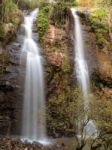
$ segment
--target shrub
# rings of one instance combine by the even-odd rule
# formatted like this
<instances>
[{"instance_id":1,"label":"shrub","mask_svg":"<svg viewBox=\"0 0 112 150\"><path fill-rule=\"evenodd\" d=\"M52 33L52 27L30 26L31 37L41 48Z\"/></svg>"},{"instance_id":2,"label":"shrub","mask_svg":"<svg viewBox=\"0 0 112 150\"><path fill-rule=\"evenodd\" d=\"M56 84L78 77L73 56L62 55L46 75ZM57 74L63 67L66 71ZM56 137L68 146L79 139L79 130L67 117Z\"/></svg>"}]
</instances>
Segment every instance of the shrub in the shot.
<instances>
[{"instance_id":1,"label":"shrub","mask_svg":"<svg viewBox=\"0 0 112 150\"><path fill-rule=\"evenodd\" d=\"M62 27L66 22L67 19L68 21L69 15L69 8L74 5L75 5L75 1L73 0L67 1L69 0L61 0L63 1L57 0L56 3L53 4L53 9L52 10L51 17L52 23L58 27Z\"/></svg>"},{"instance_id":2,"label":"shrub","mask_svg":"<svg viewBox=\"0 0 112 150\"><path fill-rule=\"evenodd\" d=\"M11 1L5 0L7 1L3 1L1 5L0 3L1 14L0 17L2 22L9 23L12 18L11 13L16 11L17 9L17 5Z\"/></svg>"},{"instance_id":3,"label":"shrub","mask_svg":"<svg viewBox=\"0 0 112 150\"><path fill-rule=\"evenodd\" d=\"M104 47L108 45L108 40L109 40L108 36L109 38L108 31L108 27L107 14L105 9L101 7L102 8L93 9L95 10L91 11L90 16L91 27L91 31L95 33L96 35L96 44L97 44L99 48L103 49Z\"/></svg>"},{"instance_id":4,"label":"shrub","mask_svg":"<svg viewBox=\"0 0 112 150\"><path fill-rule=\"evenodd\" d=\"M49 4L48 6L42 7L39 12L37 23L38 30L39 36L39 38L42 45L44 37L44 36L48 26L49 20L48 14L49 12Z\"/></svg>"}]
</instances>

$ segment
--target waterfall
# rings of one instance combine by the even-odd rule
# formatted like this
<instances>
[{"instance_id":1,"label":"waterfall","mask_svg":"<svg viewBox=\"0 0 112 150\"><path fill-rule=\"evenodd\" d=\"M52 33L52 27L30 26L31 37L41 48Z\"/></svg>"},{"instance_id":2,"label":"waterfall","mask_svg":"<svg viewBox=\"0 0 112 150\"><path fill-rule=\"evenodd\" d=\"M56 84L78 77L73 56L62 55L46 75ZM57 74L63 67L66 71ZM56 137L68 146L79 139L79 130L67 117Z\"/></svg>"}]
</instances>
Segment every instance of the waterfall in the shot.
<instances>
[{"instance_id":1,"label":"waterfall","mask_svg":"<svg viewBox=\"0 0 112 150\"><path fill-rule=\"evenodd\" d=\"M74 20L75 27L74 28L74 36L75 34L74 43L75 58L74 62L75 60L75 69L74 69L76 72L77 79L81 90L84 102L84 111L90 111L89 103L90 99L90 80L88 66L85 56L85 52L84 48L83 37L81 26L80 19L78 15L77 14L77 10L74 8L71 9ZM95 135L96 137L97 129L96 131L96 126L93 120L89 120L87 124L84 129L84 136L87 135L85 136L90 136ZM88 115L87 113L84 119L86 122L88 118Z\"/></svg>"},{"instance_id":2,"label":"waterfall","mask_svg":"<svg viewBox=\"0 0 112 150\"><path fill-rule=\"evenodd\" d=\"M25 35L23 43L22 51L22 55L24 55L25 53L26 59L26 67L25 86L24 97L23 110L22 129L22 138L25 139L32 141L42 141L46 139L46 130L45 111L45 104L44 85L44 80L42 62L42 58L40 55L40 49L38 43L35 42L33 38L33 34L32 30L33 26L33 23L36 19L38 13L38 9L33 10L30 14L25 16L24 18L24 22L23 26L25 30Z\"/></svg>"},{"instance_id":3,"label":"waterfall","mask_svg":"<svg viewBox=\"0 0 112 150\"><path fill-rule=\"evenodd\" d=\"M80 20L77 14L76 15L76 10L74 9L72 9L72 11L75 21L75 53L76 57L75 55L76 69L76 73L77 77L82 93L85 100L87 100L89 95L90 83L89 75L88 66L85 58L84 47L82 35L81 24L80 25Z\"/></svg>"}]
</instances>

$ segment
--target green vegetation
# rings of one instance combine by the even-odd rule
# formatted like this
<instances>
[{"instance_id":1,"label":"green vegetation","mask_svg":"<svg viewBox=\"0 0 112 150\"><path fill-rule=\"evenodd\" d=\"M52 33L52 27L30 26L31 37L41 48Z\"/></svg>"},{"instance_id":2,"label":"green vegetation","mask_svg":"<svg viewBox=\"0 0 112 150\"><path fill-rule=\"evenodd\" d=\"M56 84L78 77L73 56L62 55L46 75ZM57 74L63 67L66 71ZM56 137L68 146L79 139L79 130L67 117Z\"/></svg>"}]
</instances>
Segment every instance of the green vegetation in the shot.
<instances>
[{"instance_id":1,"label":"green vegetation","mask_svg":"<svg viewBox=\"0 0 112 150\"><path fill-rule=\"evenodd\" d=\"M101 141L105 145L111 140L106 137L107 133L112 133L112 100L112 84L111 63L112 62L110 59L110 63L106 63L104 57L109 51L112 56L112 48L111 44L112 38L112 0L95 0L94 2L91 0L81 0L89 7L86 3L90 2L93 8L87 8L90 9L89 14L82 13L78 14L84 19L87 24L88 30L86 30L89 38L89 31L91 35L95 36L96 41L94 41L95 45L93 47L95 49L93 53L106 52L102 57L98 59L102 58L101 63L98 63L99 67L101 66L103 69L110 65L109 69L107 71L110 77L108 82L106 78L105 71L100 75L100 68L97 72L97 76L101 76L95 82L95 79L91 79L94 85L91 85L92 89L96 98L89 98L93 102L90 104L91 112L84 110L84 101L82 101L82 97L79 89L75 80L76 77L73 76L73 70L74 60L68 55L72 55L70 42L72 41L68 35L69 33L69 24L73 23L68 21L70 21L70 7L76 6L76 0L56 0L55 3L49 3L45 0L3 0L0 4L0 44L6 45L5 43L11 40L17 32L17 28L21 21L22 14L20 10L22 8L29 9L31 10L39 6L39 12L38 17L36 21L36 26L38 30L40 44L45 49L43 50L46 60L46 77L48 89L47 88L48 95L46 103L47 105L47 127L50 136L55 132L62 136L72 136L76 135L77 129L77 124L78 120L83 120L87 113L88 119L89 117L96 121L100 134L104 134ZM4 52L0 54L0 79L2 80L6 71L6 68L9 62L9 56ZM83 132L84 125L84 121L81 128L81 132ZM100 80L101 77L105 78L105 80ZM86 44L89 44L89 41L87 40ZM96 55L96 64L98 60ZM90 45L90 52L92 47L92 46ZM94 139L97 141L99 142L99 139ZM107 65L103 66L104 62ZM83 145L79 144L80 148ZM97 77L93 74L94 78ZM81 143L85 144L82 140ZM87 21L86 18L86 14L87 16Z\"/></svg>"},{"instance_id":2,"label":"green vegetation","mask_svg":"<svg viewBox=\"0 0 112 150\"><path fill-rule=\"evenodd\" d=\"M90 14L91 29L93 33L94 32L96 35L96 42L99 48L100 46L100 49L104 49L108 44L109 36L108 31L109 33L108 25L107 14L105 8L104 8L100 7L102 8L97 8L91 11Z\"/></svg>"},{"instance_id":3,"label":"green vegetation","mask_svg":"<svg viewBox=\"0 0 112 150\"><path fill-rule=\"evenodd\" d=\"M1 12L0 17L2 22L7 23L11 22L12 24L15 18L12 18L15 16L13 16L16 10L18 9L16 4L11 1L3 1L2 5L1 3L0 6Z\"/></svg>"},{"instance_id":4,"label":"green vegetation","mask_svg":"<svg viewBox=\"0 0 112 150\"><path fill-rule=\"evenodd\" d=\"M102 134L109 133L112 131L112 124L111 117L112 111L111 106L112 108L112 103L110 99L108 99L105 97L101 96L97 96L97 98L93 100L92 105L92 111L93 117L97 124L99 132Z\"/></svg>"},{"instance_id":5,"label":"green vegetation","mask_svg":"<svg viewBox=\"0 0 112 150\"><path fill-rule=\"evenodd\" d=\"M56 3L52 3L50 4L45 1L45 0L40 0L39 2L39 6L40 10L39 12L37 24L38 28L39 36L41 44L45 43L43 42L44 40L44 36L46 32L49 22L50 23L58 27L63 27L68 19L69 19L70 10L69 8L74 5L76 4L74 0L66 1L68 0L62 0L64 1L57 0Z\"/></svg>"},{"instance_id":6,"label":"green vegetation","mask_svg":"<svg viewBox=\"0 0 112 150\"><path fill-rule=\"evenodd\" d=\"M0 39L1 41L5 41L9 42L7 41L12 38L16 33L15 33L17 28L21 21L22 14L20 10L18 8L16 4L10 0L7 0L3 1L0 5ZM8 37L7 39L5 38Z\"/></svg>"},{"instance_id":7,"label":"green vegetation","mask_svg":"<svg viewBox=\"0 0 112 150\"><path fill-rule=\"evenodd\" d=\"M70 72L70 68L68 60L68 56L67 53L65 57L64 55L62 66L61 66L63 73L65 73Z\"/></svg>"},{"instance_id":8,"label":"green vegetation","mask_svg":"<svg viewBox=\"0 0 112 150\"><path fill-rule=\"evenodd\" d=\"M56 3L53 4L53 10L52 8L51 16L50 16L52 24L53 24L58 27L63 27L63 24L64 26L66 22L69 18L70 9L68 9L72 6L76 5L75 1L73 0L61 0L63 1L57 0Z\"/></svg>"},{"instance_id":9,"label":"green vegetation","mask_svg":"<svg viewBox=\"0 0 112 150\"><path fill-rule=\"evenodd\" d=\"M107 25L106 27L107 23L106 12L104 8L98 8L92 11L91 12L90 17L92 25L92 29L95 30L100 28L103 29L107 29Z\"/></svg>"},{"instance_id":10,"label":"green vegetation","mask_svg":"<svg viewBox=\"0 0 112 150\"><path fill-rule=\"evenodd\" d=\"M61 94L58 90L58 94L54 94L50 96L49 101L47 103L47 107L48 117L47 115L48 127L49 131L53 132L53 130L54 128L56 132L62 135L71 136L73 136L75 134L76 130L77 112L77 103L79 100L79 90L76 88L68 86L67 79L68 78L64 79L60 79L62 80L61 83L62 87L60 87L61 89L60 88Z\"/></svg>"},{"instance_id":11,"label":"green vegetation","mask_svg":"<svg viewBox=\"0 0 112 150\"><path fill-rule=\"evenodd\" d=\"M49 16L50 5L49 4L46 6L42 6L41 4L41 6L38 17L37 21L37 25L38 29L39 37L41 44L43 44L44 38L44 36L46 32L48 25L49 21L49 17L48 14Z\"/></svg>"}]
</instances>

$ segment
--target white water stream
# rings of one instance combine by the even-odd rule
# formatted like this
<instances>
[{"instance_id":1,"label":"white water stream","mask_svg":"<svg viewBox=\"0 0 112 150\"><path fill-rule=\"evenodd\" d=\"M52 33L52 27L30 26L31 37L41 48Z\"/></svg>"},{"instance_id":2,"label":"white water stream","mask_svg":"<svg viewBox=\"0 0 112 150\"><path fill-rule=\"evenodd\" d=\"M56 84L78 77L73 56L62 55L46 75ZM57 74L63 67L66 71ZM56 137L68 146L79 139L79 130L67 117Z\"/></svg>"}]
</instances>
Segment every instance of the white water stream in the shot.
<instances>
[{"instance_id":1,"label":"white water stream","mask_svg":"<svg viewBox=\"0 0 112 150\"><path fill-rule=\"evenodd\" d=\"M77 78L82 94L84 102L84 111L86 111L90 112L90 106L89 108L90 98L90 80L88 66L85 56L85 52L84 48L83 37L81 26L80 19L78 15L77 14L77 10L74 8L71 9L73 15L75 27L74 28L74 36L75 34L74 42L75 48L74 46L75 56L75 69ZM97 130L96 131L96 126L93 120L89 120L89 121L85 127L84 130L84 136L94 136L92 135L96 136ZM84 120L87 121L88 115L87 113ZM80 134L79 132L78 134ZM79 117L80 119L80 116Z\"/></svg>"},{"instance_id":2,"label":"white water stream","mask_svg":"<svg viewBox=\"0 0 112 150\"><path fill-rule=\"evenodd\" d=\"M25 84L24 99L23 110L22 129L22 138L31 141L40 141L44 143L45 143L46 137L46 129L45 110L45 103L44 84L44 80L42 62L42 58L40 55L40 49L38 43L35 42L33 38L32 27L33 29L33 24L38 14L38 9L33 10L30 14L25 16L24 19L24 24L23 24L25 31L24 44L23 42L22 52L23 56L25 53L26 57L26 71Z\"/></svg>"}]
</instances>

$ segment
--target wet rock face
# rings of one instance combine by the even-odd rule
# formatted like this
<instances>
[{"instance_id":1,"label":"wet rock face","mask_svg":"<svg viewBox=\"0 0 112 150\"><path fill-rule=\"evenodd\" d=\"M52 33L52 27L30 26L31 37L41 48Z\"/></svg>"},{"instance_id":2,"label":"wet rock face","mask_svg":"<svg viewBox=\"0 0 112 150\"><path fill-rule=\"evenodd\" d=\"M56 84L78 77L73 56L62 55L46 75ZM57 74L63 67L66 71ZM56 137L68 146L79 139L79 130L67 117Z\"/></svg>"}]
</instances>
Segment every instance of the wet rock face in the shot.
<instances>
[{"instance_id":1,"label":"wet rock face","mask_svg":"<svg viewBox=\"0 0 112 150\"><path fill-rule=\"evenodd\" d=\"M8 63L5 65L4 72L2 76L2 78L0 78L0 105L1 103L0 112L0 133L1 135L12 134L20 134L21 126L21 118L22 108L23 90L24 71L22 67L20 65L20 55L22 43L21 42L23 37L18 35L16 41L10 44L5 48L7 50L5 50L8 54L9 55L8 59Z\"/></svg>"},{"instance_id":2,"label":"wet rock face","mask_svg":"<svg viewBox=\"0 0 112 150\"><path fill-rule=\"evenodd\" d=\"M5 51L8 56L7 60L5 64L2 77L0 79L0 105L1 103L0 112L0 117L1 115L0 124L0 135L18 135L18 137L21 133L22 113L22 108L24 93L25 72L25 61L24 56L21 55L21 51L24 39L24 29L22 28L18 30L17 35L17 36L14 42L12 42L3 48L2 47L1 53ZM34 34L34 38L37 42L37 29ZM3 64L1 60L0 62L0 66L3 66ZM4 128L4 130L1 129Z\"/></svg>"},{"instance_id":3,"label":"wet rock face","mask_svg":"<svg viewBox=\"0 0 112 150\"><path fill-rule=\"evenodd\" d=\"M18 132L16 124L17 124L19 119L17 114L21 112L20 109L21 107L20 102L22 99L22 92L19 78L19 67L20 61L19 63L20 55L20 42L16 41L15 43L12 43L7 46L6 47L6 43L10 43L10 41L16 37L18 26L20 23L22 19L22 12L16 7L14 7L7 16L7 14L6 13L4 17L8 16L7 18L3 18L5 19L1 22L0 20L0 106L1 104L0 111L0 135L4 135L9 134L13 132L14 133L15 131ZM16 108L18 107L19 109Z\"/></svg>"}]
</instances>

